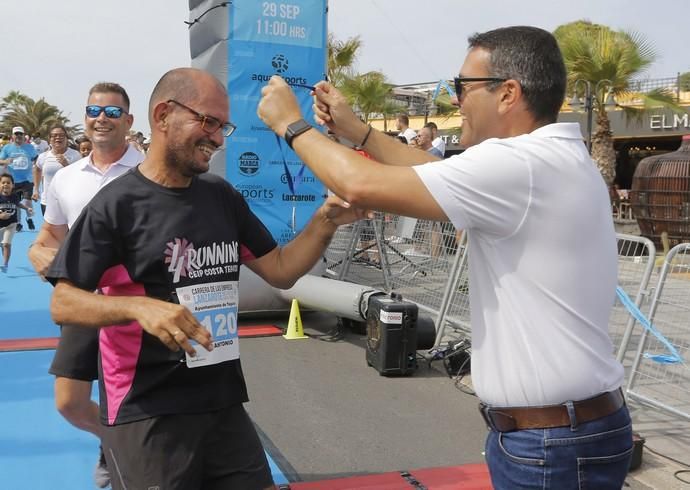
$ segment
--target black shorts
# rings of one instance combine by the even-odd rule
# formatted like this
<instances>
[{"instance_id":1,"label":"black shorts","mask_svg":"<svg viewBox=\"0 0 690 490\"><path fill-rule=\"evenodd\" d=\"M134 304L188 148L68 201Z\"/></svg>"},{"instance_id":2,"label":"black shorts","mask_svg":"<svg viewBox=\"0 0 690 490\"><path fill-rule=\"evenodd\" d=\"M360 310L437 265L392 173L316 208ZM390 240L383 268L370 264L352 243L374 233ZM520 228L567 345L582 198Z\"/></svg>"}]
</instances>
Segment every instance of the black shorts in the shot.
<instances>
[{"instance_id":1,"label":"black shorts","mask_svg":"<svg viewBox=\"0 0 690 490\"><path fill-rule=\"evenodd\" d=\"M19 196L21 200L22 199L26 200L31 199L33 192L34 185L32 182L24 181L22 182L18 182L15 184L13 192Z\"/></svg>"},{"instance_id":2,"label":"black shorts","mask_svg":"<svg viewBox=\"0 0 690 490\"><path fill-rule=\"evenodd\" d=\"M49 372L55 376L84 381L98 380L98 356L99 342L98 337L99 329L95 328L64 325L61 329L61 335Z\"/></svg>"},{"instance_id":3,"label":"black shorts","mask_svg":"<svg viewBox=\"0 0 690 490\"><path fill-rule=\"evenodd\" d=\"M165 415L114 426L103 426L102 442L113 490L158 488L168 490L261 490L273 485L270 468L262 446L253 424L241 404L220 410L206 413Z\"/></svg>"}]
</instances>

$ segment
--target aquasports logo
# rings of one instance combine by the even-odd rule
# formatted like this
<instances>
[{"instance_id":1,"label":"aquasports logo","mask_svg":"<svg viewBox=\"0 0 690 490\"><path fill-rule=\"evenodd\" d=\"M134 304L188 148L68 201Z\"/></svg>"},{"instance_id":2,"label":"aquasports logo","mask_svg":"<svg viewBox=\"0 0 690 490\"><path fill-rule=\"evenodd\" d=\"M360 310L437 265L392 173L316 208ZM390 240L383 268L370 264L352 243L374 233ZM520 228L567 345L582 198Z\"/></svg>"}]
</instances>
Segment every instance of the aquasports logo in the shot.
<instances>
[{"instance_id":1,"label":"aquasports logo","mask_svg":"<svg viewBox=\"0 0 690 490\"><path fill-rule=\"evenodd\" d=\"M250 80L262 82L268 82L274 74L278 74L282 76L288 84L300 84L307 85L307 80L303 77L297 77L285 76L284 73L289 69L289 60L282 54L276 54L271 61L271 66L275 71L271 74L263 74L253 73Z\"/></svg>"},{"instance_id":2,"label":"aquasports logo","mask_svg":"<svg viewBox=\"0 0 690 490\"><path fill-rule=\"evenodd\" d=\"M276 70L276 73L282 74L288 69L289 65L288 59L282 54L277 54L272 58L271 63L272 67Z\"/></svg>"},{"instance_id":3,"label":"aquasports logo","mask_svg":"<svg viewBox=\"0 0 690 490\"><path fill-rule=\"evenodd\" d=\"M173 273L173 283L179 282L181 277L197 278L205 276L212 276L227 273L232 273L238 271L239 257L239 247L237 242L228 243L224 242L218 243L214 242L210 245L197 248L190 242L183 238L176 238L166 244L165 257L164 261L168 266L168 272Z\"/></svg>"},{"instance_id":4,"label":"aquasports logo","mask_svg":"<svg viewBox=\"0 0 690 490\"><path fill-rule=\"evenodd\" d=\"M249 176L254 176L259 173L260 165L260 160L259 156L255 153L251 152L244 152L239 157L239 163L238 167L239 171L242 175Z\"/></svg>"}]
</instances>

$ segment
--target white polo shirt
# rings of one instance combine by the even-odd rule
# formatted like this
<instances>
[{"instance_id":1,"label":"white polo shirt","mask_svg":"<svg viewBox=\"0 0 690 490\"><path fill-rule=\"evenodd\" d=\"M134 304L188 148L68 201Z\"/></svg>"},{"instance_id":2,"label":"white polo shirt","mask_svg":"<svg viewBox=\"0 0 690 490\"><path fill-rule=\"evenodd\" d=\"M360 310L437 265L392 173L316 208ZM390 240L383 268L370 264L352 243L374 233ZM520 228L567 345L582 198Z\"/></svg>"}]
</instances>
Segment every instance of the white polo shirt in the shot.
<instances>
[{"instance_id":1,"label":"white polo shirt","mask_svg":"<svg viewBox=\"0 0 690 490\"><path fill-rule=\"evenodd\" d=\"M90 155L70 165L59 170L55 175L48 190L47 205L44 220L53 225L61 225L65 224L71 227L78 217L85 206L102 187L142 162L145 158L143 154L128 144L127 149L122 158L112 164L103 172L93 165Z\"/></svg>"},{"instance_id":2,"label":"white polo shirt","mask_svg":"<svg viewBox=\"0 0 690 490\"><path fill-rule=\"evenodd\" d=\"M408 145L417 134L414 130L408 127L403 131L398 134L405 137L408 143Z\"/></svg>"},{"instance_id":3,"label":"white polo shirt","mask_svg":"<svg viewBox=\"0 0 690 490\"><path fill-rule=\"evenodd\" d=\"M445 140L440 136L438 136L432 141L432 145L436 148L443 154L445 154L446 144Z\"/></svg>"},{"instance_id":4,"label":"white polo shirt","mask_svg":"<svg viewBox=\"0 0 690 490\"><path fill-rule=\"evenodd\" d=\"M539 406L584 399L621 387L624 371L613 355L613 346L608 334L609 314L614 303L617 280L617 248L607 189L599 172L587 152L577 123L558 123L542 127L529 134L503 139L490 139L444 161L413 167L457 229L469 230L473 386L481 400L493 406Z\"/></svg>"},{"instance_id":5,"label":"white polo shirt","mask_svg":"<svg viewBox=\"0 0 690 490\"><path fill-rule=\"evenodd\" d=\"M42 180L40 184L42 188L40 201L42 205L47 205L47 191L53 178L57 171L63 168L63 165L58 161L56 156L51 149L42 153L38 157L35 164L42 173ZM64 153L64 156L68 163L68 165L75 162L81 158L81 154L77 151L68 147ZM34 184L38 186L39 182Z\"/></svg>"}]
</instances>

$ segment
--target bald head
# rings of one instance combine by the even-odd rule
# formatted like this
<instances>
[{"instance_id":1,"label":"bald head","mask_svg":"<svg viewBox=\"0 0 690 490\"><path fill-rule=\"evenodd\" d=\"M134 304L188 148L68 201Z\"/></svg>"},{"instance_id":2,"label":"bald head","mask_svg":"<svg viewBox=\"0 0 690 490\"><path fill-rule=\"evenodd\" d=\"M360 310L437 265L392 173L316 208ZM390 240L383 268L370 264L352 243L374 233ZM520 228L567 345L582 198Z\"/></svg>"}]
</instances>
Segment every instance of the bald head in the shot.
<instances>
[{"instance_id":1,"label":"bald head","mask_svg":"<svg viewBox=\"0 0 690 490\"><path fill-rule=\"evenodd\" d=\"M208 87L213 85L225 93L225 87L212 75L208 72L193 68L177 68L169 71L163 75L154 88L149 103L149 119L152 124L153 110L158 103L173 99L186 104L199 98L201 92Z\"/></svg>"}]
</instances>

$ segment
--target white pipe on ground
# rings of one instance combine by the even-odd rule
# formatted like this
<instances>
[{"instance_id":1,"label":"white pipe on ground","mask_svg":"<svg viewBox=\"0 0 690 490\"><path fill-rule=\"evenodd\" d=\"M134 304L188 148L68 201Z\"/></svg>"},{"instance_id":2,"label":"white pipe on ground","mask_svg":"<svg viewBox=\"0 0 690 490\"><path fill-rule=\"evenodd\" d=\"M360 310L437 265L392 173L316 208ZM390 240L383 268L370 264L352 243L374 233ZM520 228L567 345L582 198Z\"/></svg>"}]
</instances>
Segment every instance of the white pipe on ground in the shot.
<instances>
[{"instance_id":1,"label":"white pipe on ground","mask_svg":"<svg viewBox=\"0 0 690 490\"><path fill-rule=\"evenodd\" d=\"M366 314L370 297L374 294L385 294L385 292L367 286L311 275L306 275L297 281L293 287L287 290L279 290L280 296L288 301L296 298L302 307L333 313L337 316L357 321L366 321Z\"/></svg>"}]
</instances>

